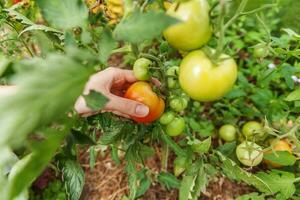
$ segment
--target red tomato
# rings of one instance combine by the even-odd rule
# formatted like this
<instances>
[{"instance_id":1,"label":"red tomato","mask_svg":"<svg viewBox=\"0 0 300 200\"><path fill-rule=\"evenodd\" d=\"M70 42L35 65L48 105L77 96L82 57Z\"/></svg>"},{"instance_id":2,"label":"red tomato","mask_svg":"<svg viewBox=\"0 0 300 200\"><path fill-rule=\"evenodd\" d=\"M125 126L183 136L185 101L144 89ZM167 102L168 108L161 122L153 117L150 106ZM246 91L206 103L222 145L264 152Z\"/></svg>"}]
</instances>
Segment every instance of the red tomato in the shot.
<instances>
[{"instance_id":1,"label":"red tomato","mask_svg":"<svg viewBox=\"0 0 300 200\"><path fill-rule=\"evenodd\" d=\"M126 98L137 101L146 105L149 107L149 114L145 117L132 117L135 121L144 123L148 123L153 121L159 118L164 111L165 105L164 100L157 96L157 95L152 89L149 83L141 81L138 81L131 85L127 90L124 96Z\"/></svg>"},{"instance_id":2,"label":"red tomato","mask_svg":"<svg viewBox=\"0 0 300 200\"><path fill-rule=\"evenodd\" d=\"M13 0L13 4L16 4L22 1L23 0Z\"/></svg>"}]
</instances>

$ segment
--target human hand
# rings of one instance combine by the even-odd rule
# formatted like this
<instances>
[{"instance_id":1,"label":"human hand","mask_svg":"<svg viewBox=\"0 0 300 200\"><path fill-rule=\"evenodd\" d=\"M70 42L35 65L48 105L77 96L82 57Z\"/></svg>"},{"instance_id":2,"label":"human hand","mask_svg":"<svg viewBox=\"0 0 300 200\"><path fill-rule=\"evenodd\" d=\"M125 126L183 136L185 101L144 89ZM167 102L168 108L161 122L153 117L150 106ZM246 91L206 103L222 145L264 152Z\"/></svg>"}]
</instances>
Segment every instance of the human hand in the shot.
<instances>
[{"instance_id":1,"label":"human hand","mask_svg":"<svg viewBox=\"0 0 300 200\"><path fill-rule=\"evenodd\" d=\"M109 101L101 111L94 112L87 106L85 101L83 97L79 97L75 105L75 109L77 113L83 116L89 116L101 112L109 111L121 116L125 117L130 118L130 116L141 117L147 116L149 112L149 108L145 105L141 103L128 99L121 97L123 91L127 89L130 84L137 81L131 70L126 70L115 68L110 67L91 76L85 87L83 94L88 95L91 89L101 93L109 99Z\"/></svg>"}]
</instances>

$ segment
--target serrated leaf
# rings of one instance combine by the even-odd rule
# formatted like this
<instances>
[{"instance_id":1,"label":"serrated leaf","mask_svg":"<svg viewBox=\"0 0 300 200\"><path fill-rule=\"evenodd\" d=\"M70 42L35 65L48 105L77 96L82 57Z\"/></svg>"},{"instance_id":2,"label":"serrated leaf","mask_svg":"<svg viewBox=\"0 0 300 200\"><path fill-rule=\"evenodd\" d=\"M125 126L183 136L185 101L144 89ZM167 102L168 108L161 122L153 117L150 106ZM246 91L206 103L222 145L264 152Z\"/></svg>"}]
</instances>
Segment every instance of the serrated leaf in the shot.
<instances>
[{"instance_id":1,"label":"serrated leaf","mask_svg":"<svg viewBox=\"0 0 300 200\"><path fill-rule=\"evenodd\" d=\"M67 192L69 195L71 200L79 200L80 197L83 189L84 184L85 176L83 169L81 167L78 162L71 160L66 160L63 167L62 172L64 179L66 187Z\"/></svg>"},{"instance_id":2,"label":"serrated leaf","mask_svg":"<svg viewBox=\"0 0 300 200\"><path fill-rule=\"evenodd\" d=\"M296 161L297 160L295 156L289 152L287 151L275 151L277 152L267 153L269 154L264 154L264 159L271 161L274 163L284 166L293 166Z\"/></svg>"},{"instance_id":3,"label":"serrated leaf","mask_svg":"<svg viewBox=\"0 0 300 200\"><path fill-rule=\"evenodd\" d=\"M268 184L273 194L275 194L279 192L279 194L275 195L281 199L289 199L295 192L295 187L294 183L296 179L295 180L295 176L293 173L277 170L271 170L271 171L267 173L265 172L259 172L257 173L257 177L261 178L262 180Z\"/></svg>"},{"instance_id":4,"label":"serrated leaf","mask_svg":"<svg viewBox=\"0 0 300 200\"><path fill-rule=\"evenodd\" d=\"M300 100L300 88L299 88L295 90L288 95L285 99L287 101L295 101Z\"/></svg>"},{"instance_id":5,"label":"serrated leaf","mask_svg":"<svg viewBox=\"0 0 300 200\"><path fill-rule=\"evenodd\" d=\"M98 46L100 53L100 61L105 64L106 64L107 60L111 54L112 50L117 47L117 43L114 39L112 35L112 33L110 29L105 29L102 34L100 40L98 44Z\"/></svg>"},{"instance_id":6,"label":"serrated leaf","mask_svg":"<svg viewBox=\"0 0 300 200\"><path fill-rule=\"evenodd\" d=\"M8 15L14 18L19 21L21 21L19 22L25 25L34 25L34 22L33 22L22 14L13 9L2 9L7 12L8 12Z\"/></svg>"},{"instance_id":7,"label":"serrated leaf","mask_svg":"<svg viewBox=\"0 0 300 200\"><path fill-rule=\"evenodd\" d=\"M88 135L79 131L73 129L72 128L71 133L74 138L76 143L79 144L83 145L85 144L94 145L96 144L94 140Z\"/></svg>"},{"instance_id":8,"label":"serrated leaf","mask_svg":"<svg viewBox=\"0 0 300 200\"><path fill-rule=\"evenodd\" d=\"M180 181L172 174L168 172L163 172L159 173L159 174L157 178L160 183L164 185L169 189L172 188L177 188L177 190L180 186Z\"/></svg>"},{"instance_id":9,"label":"serrated leaf","mask_svg":"<svg viewBox=\"0 0 300 200\"><path fill-rule=\"evenodd\" d=\"M83 4L83 1L79 0L63 0L65 1L57 0L53 0L49 1L45 0L36 0L37 4L41 10L42 13L46 20L55 26L55 27L60 28L64 30L76 27L80 27L84 26L85 23L88 18L88 10L85 4Z\"/></svg>"},{"instance_id":10,"label":"serrated leaf","mask_svg":"<svg viewBox=\"0 0 300 200\"><path fill-rule=\"evenodd\" d=\"M192 199L192 195L193 189L195 185L195 181L197 177L198 176L184 176L181 182L181 185L179 191L179 200L187 200Z\"/></svg>"},{"instance_id":11,"label":"serrated leaf","mask_svg":"<svg viewBox=\"0 0 300 200\"><path fill-rule=\"evenodd\" d=\"M232 155L233 152L234 154L236 147L236 141L232 141L234 142L226 143L223 145L218 147L217 150L220 151L223 155L228 156Z\"/></svg>"},{"instance_id":12,"label":"serrated leaf","mask_svg":"<svg viewBox=\"0 0 300 200\"><path fill-rule=\"evenodd\" d=\"M90 93L87 95L83 95L84 98L88 107L94 111L98 111L102 109L106 104L108 102L108 98L106 97L102 94L101 93L94 90L90 90Z\"/></svg>"},{"instance_id":13,"label":"serrated leaf","mask_svg":"<svg viewBox=\"0 0 300 200\"><path fill-rule=\"evenodd\" d=\"M146 13L138 12L140 11L134 11L131 15L124 19L118 24L113 33L116 39L133 43L137 44L142 42L146 40L151 40L160 36L163 30L169 26L174 24L178 22L178 20L167 15L163 12L158 12L150 11Z\"/></svg>"},{"instance_id":14,"label":"serrated leaf","mask_svg":"<svg viewBox=\"0 0 300 200\"><path fill-rule=\"evenodd\" d=\"M31 31L40 30L38 31L51 32L57 34L58 34L58 36L62 35L63 33L60 31L56 29L49 27L48 27L44 25L36 24L32 24L34 25L29 26L26 28L21 32L20 32L19 36L20 36L26 32Z\"/></svg>"},{"instance_id":15,"label":"serrated leaf","mask_svg":"<svg viewBox=\"0 0 300 200\"><path fill-rule=\"evenodd\" d=\"M248 172L239 167L235 162L225 156L220 152L217 151L217 153L222 163L221 167L224 173L228 178L239 181L242 181L248 184L249 185L251 185L258 189L260 191L269 194L271 193L271 190L269 186L265 181L254 174Z\"/></svg>"}]
</instances>

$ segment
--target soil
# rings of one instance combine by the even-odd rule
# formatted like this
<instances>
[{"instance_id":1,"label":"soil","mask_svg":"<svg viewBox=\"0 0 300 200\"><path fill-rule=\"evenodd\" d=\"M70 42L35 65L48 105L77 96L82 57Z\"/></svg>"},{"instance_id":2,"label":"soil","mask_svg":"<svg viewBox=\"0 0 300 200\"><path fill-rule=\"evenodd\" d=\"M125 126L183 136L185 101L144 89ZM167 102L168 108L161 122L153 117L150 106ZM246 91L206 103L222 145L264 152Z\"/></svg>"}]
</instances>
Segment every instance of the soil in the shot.
<instances>
[{"instance_id":1,"label":"soil","mask_svg":"<svg viewBox=\"0 0 300 200\"><path fill-rule=\"evenodd\" d=\"M96 165L93 171L90 170L88 162L89 164L88 152L84 152L80 157L82 165L85 171L86 179L82 200L121 200L124 195L129 195L129 190L127 180L127 175L124 170L125 165L123 162L118 166L115 165L113 160L110 157L109 152L106 152L103 156L99 156L97 160ZM202 193L199 200L231 200L243 194L254 192L255 189L245 184L233 182L222 176L218 176L211 180L205 192ZM168 190L158 183L154 183L140 200L178 200L178 190ZM157 155L147 161L146 165L153 171L159 171L161 166L160 167L159 151ZM170 162L167 170L172 171L172 166Z\"/></svg>"}]
</instances>

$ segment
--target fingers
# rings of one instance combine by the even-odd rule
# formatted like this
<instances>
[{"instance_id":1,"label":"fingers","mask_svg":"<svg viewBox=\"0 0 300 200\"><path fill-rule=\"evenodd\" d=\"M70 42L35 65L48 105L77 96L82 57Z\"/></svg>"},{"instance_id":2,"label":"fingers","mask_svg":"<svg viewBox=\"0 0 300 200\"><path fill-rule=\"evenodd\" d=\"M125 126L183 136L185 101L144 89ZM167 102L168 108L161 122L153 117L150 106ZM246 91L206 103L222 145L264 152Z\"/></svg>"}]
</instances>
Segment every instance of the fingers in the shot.
<instances>
[{"instance_id":1,"label":"fingers","mask_svg":"<svg viewBox=\"0 0 300 200\"><path fill-rule=\"evenodd\" d=\"M135 117L143 117L147 116L149 112L149 108L143 104L140 103L132 100L116 96L112 94L108 96L110 100L105 107L105 110L111 110L122 113L124 115Z\"/></svg>"}]
</instances>

